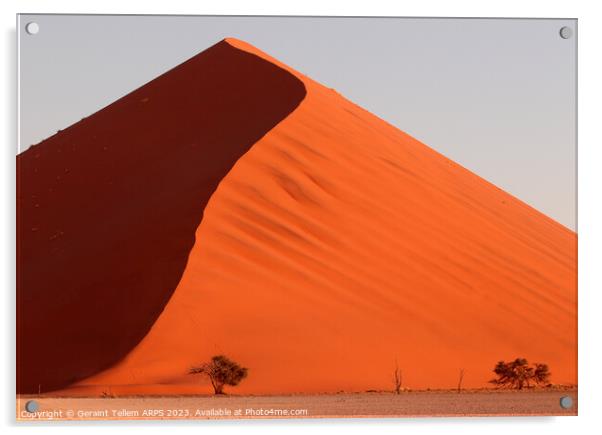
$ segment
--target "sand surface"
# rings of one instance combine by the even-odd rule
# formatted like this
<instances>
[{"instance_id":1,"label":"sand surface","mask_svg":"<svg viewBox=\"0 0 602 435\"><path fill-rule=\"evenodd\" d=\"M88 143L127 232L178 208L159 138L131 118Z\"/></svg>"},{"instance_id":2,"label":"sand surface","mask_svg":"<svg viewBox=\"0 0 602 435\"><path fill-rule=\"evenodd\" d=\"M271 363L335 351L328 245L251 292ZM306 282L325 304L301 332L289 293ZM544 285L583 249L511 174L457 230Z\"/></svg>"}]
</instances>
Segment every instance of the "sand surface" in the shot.
<instances>
[{"instance_id":1,"label":"sand surface","mask_svg":"<svg viewBox=\"0 0 602 435\"><path fill-rule=\"evenodd\" d=\"M350 417L473 416L506 415L577 415L578 404L576 390L560 391L528 391L521 392L503 391L463 392L459 394L452 392L405 392L399 395L388 393L350 393L315 395L268 396L182 397L106 398L35 398L40 405L39 411L51 412L53 417L23 413L22 409L30 397L22 397L18 403L18 418L22 420L65 419L202 419L243 418L305 418ZM559 405L561 396L573 398L573 406L569 409L564 409Z\"/></svg>"},{"instance_id":2,"label":"sand surface","mask_svg":"<svg viewBox=\"0 0 602 435\"><path fill-rule=\"evenodd\" d=\"M464 387L486 387L496 361L518 357L549 364L554 384L577 384L577 309L576 264L577 234L356 105L336 92L285 66L243 42L229 39L230 50L253 54L282 68L305 85L306 95L298 106L251 146L221 180L206 205L182 274L166 305L144 338L117 364L64 390L60 394L92 395L209 393L209 382L186 374L189 368L222 353L249 368L249 377L233 390L238 394L318 393L344 391L390 390L396 360L402 372L404 386L411 388L455 388L460 370L464 369ZM137 300L121 299L123 310L137 313ZM159 222L154 231L164 230Z\"/></svg>"}]
</instances>

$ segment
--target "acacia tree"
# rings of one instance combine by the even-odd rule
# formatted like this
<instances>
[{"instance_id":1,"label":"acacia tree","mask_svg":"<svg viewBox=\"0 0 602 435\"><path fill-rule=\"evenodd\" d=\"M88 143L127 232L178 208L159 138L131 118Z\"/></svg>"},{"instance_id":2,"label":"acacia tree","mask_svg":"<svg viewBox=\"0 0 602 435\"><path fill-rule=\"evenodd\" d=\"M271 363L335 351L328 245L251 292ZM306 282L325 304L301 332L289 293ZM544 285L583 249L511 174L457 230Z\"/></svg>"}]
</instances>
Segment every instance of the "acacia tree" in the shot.
<instances>
[{"instance_id":1,"label":"acacia tree","mask_svg":"<svg viewBox=\"0 0 602 435\"><path fill-rule=\"evenodd\" d=\"M515 388L520 390L524 387L530 387L532 382L536 384L547 384L551 374L546 364L538 363L531 367L525 358L517 358L513 361L507 362L503 361L499 361L496 365L493 370L497 377L489 382L503 387Z\"/></svg>"},{"instance_id":2,"label":"acacia tree","mask_svg":"<svg viewBox=\"0 0 602 435\"><path fill-rule=\"evenodd\" d=\"M241 366L222 355L212 356L212 361L190 369L189 374L203 374L208 376L213 387L215 394L224 394L223 389L225 385L235 386L239 384L240 381L246 377L248 373L248 369Z\"/></svg>"}]
</instances>

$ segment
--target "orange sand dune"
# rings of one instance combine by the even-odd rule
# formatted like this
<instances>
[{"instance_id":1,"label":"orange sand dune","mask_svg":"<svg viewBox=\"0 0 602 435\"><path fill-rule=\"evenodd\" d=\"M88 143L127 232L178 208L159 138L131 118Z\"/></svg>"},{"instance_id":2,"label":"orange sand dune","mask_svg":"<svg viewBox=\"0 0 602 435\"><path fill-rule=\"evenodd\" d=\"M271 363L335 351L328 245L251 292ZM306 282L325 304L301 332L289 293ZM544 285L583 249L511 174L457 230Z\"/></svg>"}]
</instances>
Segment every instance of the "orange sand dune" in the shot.
<instances>
[{"instance_id":1,"label":"orange sand dune","mask_svg":"<svg viewBox=\"0 0 602 435\"><path fill-rule=\"evenodd\" d=\"M254 54L288 70L304 83L307 95L298 108L254 144L221 181L208 202L183 274L167 305L143 340L119 364L78 384L72 391L91 392L109 389L116 394L143 393L211 392L208 382L186 374L188 367L208 360L214 354L225 354L249 368L249 377L230 392L249 393L326 392L392 388L392 376L396 359L403 373L403 386L413 388L446 388L456 386L460 369L465 369L464 387L486 387L496 361L520 356L550 365L553 383L577 383L576 234L329 89L284 66L243 42L226 40L233 48Z\"/></svg>"}]
</instances>

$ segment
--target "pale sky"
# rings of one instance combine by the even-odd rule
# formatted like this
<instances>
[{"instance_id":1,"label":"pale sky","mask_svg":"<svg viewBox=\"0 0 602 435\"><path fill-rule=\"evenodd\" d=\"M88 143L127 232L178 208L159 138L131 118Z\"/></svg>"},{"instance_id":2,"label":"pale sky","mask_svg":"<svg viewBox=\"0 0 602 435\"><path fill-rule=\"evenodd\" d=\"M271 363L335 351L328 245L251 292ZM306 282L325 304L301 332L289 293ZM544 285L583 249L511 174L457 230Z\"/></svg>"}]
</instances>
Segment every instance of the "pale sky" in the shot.
<instances>
[{"instance_id":1,"label":"pale sky","mask_svg":"<svg viewBox=\"0 0 602 435\"><path fill-rule=\"evenodd\" d=\"M19 21L20 151L96 111L226 37L241 38L327 86L515 196L568 227L576 229L576 19L456 19L376 18L254 17L21 15ZM39 23L39 33L31 36L24 31L28 22ZM558 32L563 25L573 29L573 37L563 40Z\"/></svg>"}]
</instances>

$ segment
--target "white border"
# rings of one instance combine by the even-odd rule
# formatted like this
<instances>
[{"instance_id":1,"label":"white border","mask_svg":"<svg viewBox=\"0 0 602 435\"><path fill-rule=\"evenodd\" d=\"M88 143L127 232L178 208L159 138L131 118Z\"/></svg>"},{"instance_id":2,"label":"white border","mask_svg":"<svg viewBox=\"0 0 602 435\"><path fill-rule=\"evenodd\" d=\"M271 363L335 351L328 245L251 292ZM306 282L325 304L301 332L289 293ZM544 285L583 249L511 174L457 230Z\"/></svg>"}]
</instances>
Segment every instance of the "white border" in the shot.
<instances>
[{"instance_id":1,"label":"white border","mask_svg":"<svg viewBox=\"0 0 602 435\"><path fill-rule=\"evenodd\" d=\"M429 0L398 2L387 0L342 0L338 1L310 0L287 2L275 0L189 1L182 0L144 1L106 0L102 1L60 0L1 0L0 5L4 53L1 72L4 98L0 109L1 131L4 137L1 157L3 173L2 194L2 247L1 276L5 279L2 324L2 386L0 407L4 429L9 433L16 429L14 421L15 399L14 395L15 223L15 178L14 157L16 150L16 44L15 31L16 13L225 14L276 15L323 15L501 17L579 18L579 139L578 174L579 212L579 417L545 418L512 418L368 420L349 419L343 420L276 421L148 422L127 423L127 429L149 433L164 433L166 428L178 433L187 430L231 433L243 429L252 433L286 432L301 433L308 431L323 433L340 430L351 433L361 433L373 429L398 432L482 434L484 430L493 435L513 431L554 434L589 432L599 425L602 388L600 336L602 329L602 282L599 272L602 268L602 192L601 128L601 92L602 72L600 50L602 46L602 22L594 1L581 0L547 1L512 0L496 1L456 0ZM47 433L79 432L84 427L91 433L100 433L109 428L118 429L125 424L112 422L92 424L46 424L40 429ZM20 433L35 430L38 425L20 426Z\"/></svg>"}]
</instances>

